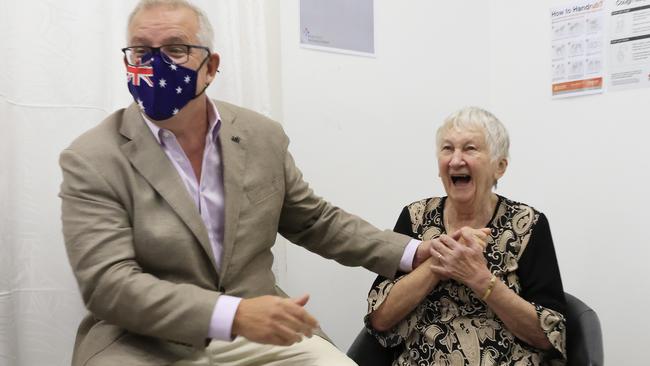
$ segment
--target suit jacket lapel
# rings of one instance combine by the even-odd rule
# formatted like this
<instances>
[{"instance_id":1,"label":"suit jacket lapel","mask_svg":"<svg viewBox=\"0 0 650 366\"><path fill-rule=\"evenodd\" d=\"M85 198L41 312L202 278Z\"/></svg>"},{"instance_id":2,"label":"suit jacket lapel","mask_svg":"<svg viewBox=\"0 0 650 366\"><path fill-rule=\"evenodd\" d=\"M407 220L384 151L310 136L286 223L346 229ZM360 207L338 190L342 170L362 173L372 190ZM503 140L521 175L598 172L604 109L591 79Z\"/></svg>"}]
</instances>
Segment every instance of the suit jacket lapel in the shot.
<instances>
[{"instance_id":1,"label":"suit jacket lapel","mask_svg":"<svg viewBox=\"0 0 650 366\"><path fill-rule=\"evenodd\" d=\"M246 162L246 131L240 128L236 123L236 115L227 105L217 102L217 106L221 119L221 125L219 133L219 139L221 151L225 200L224 219L224 237L222 259L219 278L223 280L226 273L226 269L230 261L236 238L239 213L240 213L243 190L243 184Z\"/></svg>"},{"instance_id":2,"label":"suit jacket lapel","mask_svg":"<svg viewBox=\"0 0 650 366\"><path fill-rule=\"evenodd\" d=\"M139 172L163 198L179 216L192 232L201 245L213 264L217 268L206 228L196 206L189 195L185 186L174 167L143 120L137 105L133 104L125 111L120 132L131 141L120 146L125 155Z\"/></svg>"}]
</instances>

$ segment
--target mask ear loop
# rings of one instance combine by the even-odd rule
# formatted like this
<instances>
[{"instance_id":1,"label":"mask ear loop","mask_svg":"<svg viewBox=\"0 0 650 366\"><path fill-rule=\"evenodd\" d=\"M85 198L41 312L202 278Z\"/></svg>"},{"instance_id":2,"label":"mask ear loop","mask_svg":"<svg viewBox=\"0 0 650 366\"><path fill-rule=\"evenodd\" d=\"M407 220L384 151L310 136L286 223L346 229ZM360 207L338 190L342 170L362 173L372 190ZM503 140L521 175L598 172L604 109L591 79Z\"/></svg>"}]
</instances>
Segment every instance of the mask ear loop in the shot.
<instances>
[{"instance_id":1,"label":"mask ear loop","mask_svg":"<svg viewBox=\"0 0 650 366\"><path fill-rule=\"evenodd\" d=\"M191 100L195 99L205 92L205 91L210 84L208 83L206 83L204 87L201 91L202 92L200 92L190 99Z\"/></svg>"},{"instance_id":2,"label":"mask ear loop","mask_svg":"<svg viewBox=\"0 0 650 366\"><path fill-rule=\"evenodd\" d=\"M200 92L190 99L191 100L195 99L204 93L207 88L208 86L209 88L210 83L206 83L204 87ZM207 55L209 56L206 56L196 71L198 75L198 72L210 57L210 54ZM219 72L219 70L216 71Z\"/></svg>"}]
</instances>

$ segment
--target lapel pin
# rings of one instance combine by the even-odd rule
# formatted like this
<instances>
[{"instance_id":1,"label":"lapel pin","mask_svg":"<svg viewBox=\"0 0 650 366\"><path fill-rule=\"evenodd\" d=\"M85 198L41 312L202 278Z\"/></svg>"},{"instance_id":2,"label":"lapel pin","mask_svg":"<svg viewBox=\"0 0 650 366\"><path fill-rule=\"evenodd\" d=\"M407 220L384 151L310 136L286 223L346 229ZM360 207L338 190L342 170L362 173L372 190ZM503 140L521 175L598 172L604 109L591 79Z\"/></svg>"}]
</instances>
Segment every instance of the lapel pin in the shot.
<instances>
[{"instance_id":1,"label":"lapel pin","mask_svg":"<svg viewBox=\"0 0 650 366\"><path fill-rule=\"evenodd\" d=\"M236 142L234 143L239 143L240 141L240 137L238 136L232 136L231 139L231 141Z\"/></svg>"}]
</instances>

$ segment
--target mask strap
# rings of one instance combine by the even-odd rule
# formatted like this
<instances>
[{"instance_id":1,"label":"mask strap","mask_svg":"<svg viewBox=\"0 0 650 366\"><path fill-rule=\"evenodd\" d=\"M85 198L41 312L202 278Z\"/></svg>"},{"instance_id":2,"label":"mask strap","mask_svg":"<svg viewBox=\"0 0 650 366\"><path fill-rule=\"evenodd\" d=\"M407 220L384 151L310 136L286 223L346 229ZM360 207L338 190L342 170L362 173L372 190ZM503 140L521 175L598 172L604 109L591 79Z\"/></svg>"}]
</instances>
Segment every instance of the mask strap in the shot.
<instances>
[{"instance_id":1,"label":"mask strap","mask_svg":"<svg viewBox=\"0 0 650 366\"><path fill-rule=\"evenodd\" d=\"M208 56L206 56L200 65L197 69L198 70L196 70L198 74L198 72L210 57L211 54L208 54Z\"/></svg>"},{"instance_id":2,"label":"mask strap","mask_svg":"<svg viewBox=\"0 0 650 366\"><path fill-rule=\"evenodd\" d=\"M204 93L207 88L210 84L208 83L206 83L204 87L200 92L190 99L191 100L195 99ZM195 72L197 72L197 76L199 71L209 58L210 57L210 53L202 62Z\"/></svg>"},{"instance_id":3,"label":"mask strap","mask_svg":"<svg viewBox=\"0 0 650 366\"><path fill-rule=\"evenodd\" d=\"M205 91L210 84L208 83L206 83L204 87L200 92L190 99L191 100L195 99L205 92Z\"/></svg>"}]
</instances>

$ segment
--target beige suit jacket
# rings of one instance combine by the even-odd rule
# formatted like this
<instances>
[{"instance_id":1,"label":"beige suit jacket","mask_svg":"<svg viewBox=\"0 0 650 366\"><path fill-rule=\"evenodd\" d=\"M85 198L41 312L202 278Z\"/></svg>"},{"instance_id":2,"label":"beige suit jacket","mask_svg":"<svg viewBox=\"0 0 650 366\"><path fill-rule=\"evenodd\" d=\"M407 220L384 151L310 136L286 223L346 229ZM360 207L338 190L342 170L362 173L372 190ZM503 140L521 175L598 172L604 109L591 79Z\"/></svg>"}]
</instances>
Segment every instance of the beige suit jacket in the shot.
<instances>
[{"instance_id":1,"label":"beige suit jacket","mask_svg":"<svg viewBox=\"0 0 650 366\"><path fill-rule=\"evenodd\" d=\"M80 325L74 349L73 365L156 365L170 363L184 356L178 349L204 349L213 308L219 296L225 294L247 298L267 294L286 296L277 286L272 270L273 257L271 251L277 233L315 253L348 266L362 266L388 277L394 276L409 238L389 231L380 231L361 219L331 205L314 194L302 177L287 149L288 139L279 124L251 111L224 102L216 102L221 118L219 141L222 155L225 198L225 226L222 263L217 271L206 228L180 177L144 122L137 105L116 112L74 141L59 157L64 178L61 187L63 233L68 256L89 313Z\"/></svg>"}]
</instances>

